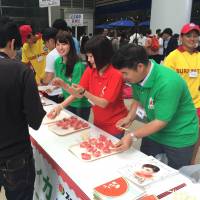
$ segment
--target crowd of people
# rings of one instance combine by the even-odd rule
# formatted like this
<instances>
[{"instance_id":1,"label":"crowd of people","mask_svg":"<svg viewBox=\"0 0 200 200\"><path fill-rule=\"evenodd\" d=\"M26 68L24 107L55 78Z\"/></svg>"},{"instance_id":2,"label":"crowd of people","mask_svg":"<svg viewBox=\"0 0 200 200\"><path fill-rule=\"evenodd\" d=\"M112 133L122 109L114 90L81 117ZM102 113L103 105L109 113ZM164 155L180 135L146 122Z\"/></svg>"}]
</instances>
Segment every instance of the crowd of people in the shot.
<instances>
[{"instance_id":1,"label":"crowd of people","mask_svg":"<svg viewBox=\"0 0 200 200\"><path fill-rule=\"evenodd\" d=\"M173 35L171 29L167 28L162 31L158 29L156 35L151 35L151 30L147 30L144 37L141 33L134 33L128 38L125 33L118 36L115 31L109 33L107 29L101 34L90 37L83 35L80 42L72 35L72 30L63 19L56 19L52 26L45 29L40 33L35 32L29 23L19 27L10 19L6 17L0 19L0 84L1 94L0 117L2 125L2 131L0 135L0 185L4 186L7 200L31 200L33 197L35 174L34 161L28 127L38 130L45 115L40 99L37 86L51 84L62 89L60 94L46 96L58 104L46 115L50 118L55 118L64 108L88 121L91 109L94 116L93 124L119 139L119 141L115 146L115 150L120 152L129 149L134 140L142 139L140 150L145 154L155 156L165 154L167 158L167 164L176 169L187 165L194 164L195 157L200 144L199 133L200 103L200 54L198 49L200 32L199 26L192 23L185 24L180 31L180 36ZM129 109L125 105L122 94L125 81L130 83L133 93L132 104ZM124 132L132 123L138 117L146 123L141 127L128 133Z\"/></svg>"},{"instance_id":2,"label":"crowd of people","mask_svg":"<svg viewBox=\"0 0 200 200\"><path fill-rule=\"evenodd\" d=\"M124 45L131 43L145 47L150 58L154 59L157 63L159 63L164 60L164 59L169 53L177 48L180 43L179 38L179 34L173 34L173 32L171 28L165 28L162 32L161 29L157 29L155 34L152 34L152 30L148 28L144 28L138 27L130 30L112 30L104 29L102 33L104 35L109 39L111 40L113 47L115 51L117 50ZM153 44L152 43L152 37L153 39L153 43L157 42L157 45Z\"/></svg>"}]
</instances>

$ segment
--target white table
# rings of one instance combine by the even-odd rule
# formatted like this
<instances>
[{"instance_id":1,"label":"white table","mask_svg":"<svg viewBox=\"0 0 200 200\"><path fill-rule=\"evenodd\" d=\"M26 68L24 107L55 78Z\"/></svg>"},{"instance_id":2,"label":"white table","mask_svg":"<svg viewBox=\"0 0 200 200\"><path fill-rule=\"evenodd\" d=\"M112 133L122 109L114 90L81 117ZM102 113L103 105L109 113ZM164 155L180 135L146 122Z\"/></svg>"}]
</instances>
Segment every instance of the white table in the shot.
<instances>
[{"instance_id":1,"label":"white table","mask_svg":"<svg viewBox=\"0 0 200 200\"><path fill-rule=\"evenodd\" d=\"M117 170L137 157L145 157L147 156L137 150L132 148L125 152L120 153L90 162L85 162L80 160L71 153L68 149L71 145L75 144L80 141L80 133L79 132L65 136L58 136L50 131L48 129L47 125L42 125L40 129L37 131L30 129L30 133L34 151L36 164L36 173L35 195L34 199L60 200L64 199L73 200L77 199L84 200L93 199L93 188L97 186L120 176ZM183 182L190 185L193 185L188 179L180 174L176 175L151 185L146 189L149 194L159 194L174 187ZM91 135L102 131L91 124L91 129L88 129ZM53 107L46 106L47 111L48 110ZM168 196L162 199L170 199Z\"/></svg>"}]
</instances>

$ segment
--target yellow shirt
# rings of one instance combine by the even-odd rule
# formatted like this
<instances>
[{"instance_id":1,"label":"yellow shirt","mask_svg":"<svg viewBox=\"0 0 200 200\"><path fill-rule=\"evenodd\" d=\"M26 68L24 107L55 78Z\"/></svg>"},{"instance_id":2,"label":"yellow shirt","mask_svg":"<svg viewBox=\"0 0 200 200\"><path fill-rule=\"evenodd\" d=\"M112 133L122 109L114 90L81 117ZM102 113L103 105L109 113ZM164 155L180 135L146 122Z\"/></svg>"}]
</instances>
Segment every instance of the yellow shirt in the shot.
<instances>
[{"instance_id":1,"label":"yellow shirt","mask_svg":"<svg viewBox=\"0 0 200 200\"><path fill-rule=\"evenodd\" d=\"M40 80L44 77L45 71L46 60L46 56L48 53L48 52L45 48L44 43L43 45L43 40L40 38L39 38L36 43L31 46L27 43L24 43L23 47L22 48L22 62L27 64L31 64L33 67L36 73L36 79L37 83L40 83Z\"/></svg>"},{"instance_id":2,"label":"yellow shirt","mask_svg":"<svg viewBox=\"0 0 200 200\"><path fill-rule=\"evenodd\" d=\"M200 93L199 89L200 83L200 52L189 53L188 51L184 51L183 48L179 47L179 48L173 51L168 55L164 61L164 65L169 67L173 69L183 77L187 83L188 87L192 97L194 103L196 108L200 108Z\"/></svg>"}]
</instances>

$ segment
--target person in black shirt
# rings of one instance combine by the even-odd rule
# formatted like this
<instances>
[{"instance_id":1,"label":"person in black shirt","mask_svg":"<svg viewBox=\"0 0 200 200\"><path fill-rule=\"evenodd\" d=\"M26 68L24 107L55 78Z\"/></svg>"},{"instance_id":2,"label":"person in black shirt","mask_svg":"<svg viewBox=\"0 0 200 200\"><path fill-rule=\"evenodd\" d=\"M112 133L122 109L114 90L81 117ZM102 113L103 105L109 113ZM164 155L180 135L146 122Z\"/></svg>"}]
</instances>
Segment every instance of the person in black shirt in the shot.
<instances>
[{"instance_id":1,"label":"person in black shirt","mask_svg":"<svg viewBox=\"0 0 200 200\"><path fill-rule=\"evenodd\" d=\"M0 140L0 185L3 185L5 189L5 193L7 200L32 200L33 196L35 176L35 171L34 162L31 144L30 142L28 126L32 127L34 129L38 129L40 126L45 113L42 106L38 92L37 87L32 70L20 62L13 59L15 57L16 53L15 49L21 45L21 38L17 27L15 23L9 20L2 22L0 19L0 121L1 125Z\"/></svg>"},{"instance_id":2,"label":"person in black shirt","mask_svg":"<svg viewBox=\"0 0 200 200\"><path fill-rule=\"evenodd\" d=\"M173 36L173 32L171 28L166 28L162 33L163 42L163 46L164 54L163 52L164 58L169 55L169 53L176 49L178 46L178 39L176 35Z\"/></svg>"}]
</instances>

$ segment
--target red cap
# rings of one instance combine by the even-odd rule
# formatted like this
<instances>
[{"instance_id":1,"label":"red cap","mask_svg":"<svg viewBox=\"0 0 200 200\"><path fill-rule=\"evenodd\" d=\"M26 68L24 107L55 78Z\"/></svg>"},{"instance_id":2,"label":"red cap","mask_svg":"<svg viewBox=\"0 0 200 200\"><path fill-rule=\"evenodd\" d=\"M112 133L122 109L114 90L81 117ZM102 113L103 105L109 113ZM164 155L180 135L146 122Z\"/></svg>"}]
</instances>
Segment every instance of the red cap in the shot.
<instances>
[{"instance_id":1,"label":"red cap","mask_svg":"<svg viewBox=\"0 0 200 200\"><path fill-rule=\"evenodd\" d=\"M193 23L189 23L187 24L186 24L182 27L181 32L181 34L186 34L191 31L194 30L198 31L200 34L200 30L199 26Z\"/></svg>"},{"instance_id":2,"label":"red cap","mask_svg":"<svg viewBox=\"0 0 200 200\"><path fill-rule=\"evenodd\" d=\"M31 32L32 34L32 29L30 25L21 25L19 28L20 34L22 39L22 43L23 45L26 41L27 37Z\"/></svg>"}]
</instances>

